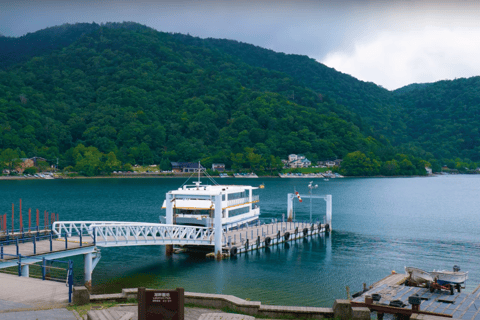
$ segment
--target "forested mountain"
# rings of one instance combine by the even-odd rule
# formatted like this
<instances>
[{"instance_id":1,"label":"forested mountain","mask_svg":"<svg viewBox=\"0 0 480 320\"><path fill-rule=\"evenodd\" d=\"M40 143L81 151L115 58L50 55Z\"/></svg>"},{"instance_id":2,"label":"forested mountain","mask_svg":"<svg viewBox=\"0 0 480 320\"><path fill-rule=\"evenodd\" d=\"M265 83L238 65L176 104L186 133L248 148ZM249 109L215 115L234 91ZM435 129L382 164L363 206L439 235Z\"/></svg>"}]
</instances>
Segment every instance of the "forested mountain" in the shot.
<instances>
[{"instance_id":1,"label":"forested mountain","mask_svg":"<svg viewBox=\"0 0 480 320\"><path fill-rule=\"evenodd\" d=\"M50 159L60 158L60 167L72 166L76 170L90 175L110 171L127 163L151 164L160 162L165 169L171 161L201 161L207 166L213 162L224 162L229 167L252 170L274 170L281 167L280 160L290 153L303 153L313 161L339 157L346 158L345 166L354 174L423 174L425 161L434 162L435 150L426 149L425 134L417 127L417 134L410 130L415 118L436 110L423 104L420 111L414 89L402 94L390 92L372 83L361 82L303 56L287 55L229 40L201 39L183 35L162 33L136 23L99 25L81 24L58 27L59 39L53 37L55 45L45 47L42 52L18 51L19 60L10 60L0 75L0 158L6 167L14 156L40 156ZM446 151L440 156L453 159L464 150L443 146ZM353 173L356 163L367 169ZM424 94L423 102L438 94ZM441 115L446 116L456 106L452 106ZM423 89L438 88L433 85Z\"/></svg>"},{"instance_id":2,"label":"forested mountain","mask_svg":"<svg viewBox=\"0 0 480 320\"><path fill-rule=\"evenodd\" d=\"M146 29L147 27L136 23L126 22L124 23L108 23L100 25L95 23L77 23L73 25L69 24L47 28L33 33L29 33L23 36L17 38L11 37L0 36L0 69L4 69L17 63L25 61L35 56L45 55L56 49L62 48L69 45L79 39L82 35L87 34L99 29L100 27L107 28L122 28L134 30L139 29Z\"/></svg>"},{"instance_id":3,"label":"forested mountain","mask_svg":"<svg viewBox=\"0 0 480 320\"><path fill-rule=\"evenodd\" d=\"M437 158L465 158L476 162L480 161L480 77L473 77L468 79L459 79L448 81L441 81L400 94L397 99L402 108L405 121L408 125L408 129L401 142L424 150L428 150L435 154Z\"/></svg>"}]
</instances>

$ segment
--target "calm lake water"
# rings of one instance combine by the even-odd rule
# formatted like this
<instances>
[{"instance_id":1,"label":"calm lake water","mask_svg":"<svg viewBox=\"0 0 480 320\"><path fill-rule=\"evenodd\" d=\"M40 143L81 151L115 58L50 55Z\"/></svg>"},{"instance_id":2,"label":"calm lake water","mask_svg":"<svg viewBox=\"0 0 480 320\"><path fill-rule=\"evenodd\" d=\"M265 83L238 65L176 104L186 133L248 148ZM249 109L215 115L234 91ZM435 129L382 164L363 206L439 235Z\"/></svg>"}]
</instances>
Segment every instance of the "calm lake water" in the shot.
<instances>
[{"instance_id":1,"label":"calm lake water","mask_svg":"<svg viewBox=\"0 0 480 320\"><path fill-rule=\"evenodd\" d=\"M333 230L331 234L277 246L218 262L200 256L181 254L166 257L164 246L102 248L102 258L93 273L93 284L96 292L118 292L124 287L174 288L183 286L186 291L229 294L269 304L316 306L331 306L336 298L346 298L345 286L349 286L352 293L361 290L363 281L370 285L393 271L404 272L404 266L413 266L428 270L450 269L456 264L470 273L466 291L472 291L480 282L480 216L480 176L457 175L425 178L386 178L313 180L319 185L314 194L333 194ZM18 213L18 200L22 198L24 216L28 208L58 213L61 220L92 220L158 222L158 216L165 213L160 209L167 191L179 187L186 179L112 179L0 181L0 213L9 213L13 202ZM277 178L237 179L217 179L224 184L265 184L265 189L260 191L261 218L266 221L276 218L280 220L287 207L287 194L295 188L301 193L308 193L308 179L281 179ZM296 218L300 220L309 218L309 200L305 199L302 204L295 203ZM317 199L313 201L314 218L322 219L325 214L325 201ZM83 257L74 257L76 282L83 283Z\"/></svg>"}]
</instances>

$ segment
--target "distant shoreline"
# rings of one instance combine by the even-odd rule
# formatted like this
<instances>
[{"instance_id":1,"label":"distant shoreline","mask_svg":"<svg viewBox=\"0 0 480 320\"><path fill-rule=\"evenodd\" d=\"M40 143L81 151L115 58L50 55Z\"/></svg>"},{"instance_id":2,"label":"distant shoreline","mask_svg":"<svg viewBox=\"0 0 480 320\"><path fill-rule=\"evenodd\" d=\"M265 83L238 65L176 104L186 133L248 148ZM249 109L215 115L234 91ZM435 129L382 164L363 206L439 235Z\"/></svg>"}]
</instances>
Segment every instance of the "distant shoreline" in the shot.
<instances>
[{"instance_id":1,"label":"distant shoreline","mask_svg":"<svg viewBox=\"0 0 480 320\"><path fill-rule=\"evenodd\" d=\"M113 175L111 176L98 176L88 177L84 176L68 177L64 177L52 179L45 179L32 177L14 176L0 176L0 180L58 180L81 179L119 179L124 178L128 179L137 178L145 178L149 179L154 178L187 178L191 175ZM407 176L346 176L343 178L331 178L332 180L350 178L402 178L425 177L436 177L442 174L431 174L433 175L421 176L417 175ZM278 176L260 176L257 178L235 178L236 179L245 179L252 180L264 178L272 178L296 180L300 180L309 178L314 179L325 179L317 177L295 178L281 178ZM212 176L212 178L219 179L224 179L218 176ZM233 178L235 177L230 176L227 178Z\"/></svg>"}]
</instances>

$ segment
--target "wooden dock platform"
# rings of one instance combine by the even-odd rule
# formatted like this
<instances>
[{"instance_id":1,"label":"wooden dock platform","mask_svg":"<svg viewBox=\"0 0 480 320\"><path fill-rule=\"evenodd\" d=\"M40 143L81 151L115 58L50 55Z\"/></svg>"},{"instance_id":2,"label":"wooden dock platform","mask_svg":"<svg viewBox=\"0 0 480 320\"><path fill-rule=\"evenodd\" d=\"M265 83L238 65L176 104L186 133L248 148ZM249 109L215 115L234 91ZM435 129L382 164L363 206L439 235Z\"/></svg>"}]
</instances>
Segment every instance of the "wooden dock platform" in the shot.
<instances>
[{"instance_id":1,"label":"wooden dock platform","mask_svg":"<svg viewBox=\"0 0 480 320\"><path fill-rule=\"evenodd\" d=\"M403 283L407 277L405 274L392 274L374 284L372 288L352 300L352 306L367 307L372 311L376 311L379 313L386 313L410 315L414 313L430 315L456 319L473 320L480 320L480 286L471 293L459 292L455 290L452 296L450 291L442 290L436 290L432 293L428 288L404 286ZM410 296L415 296L420 297L421 303L418 311L414 311L408 301ZM372 297L372 295L379 295L380 300L371 302L365 297ZM401 301L403 307L390 306L392 301Z\"/></svg>"},{"instance_id":2,"label":"wooden dock platform","mask_svg":"<svg viewBox=\"0 0 480 320\"><path fill-rule=\"evenodd\" d=\"M241 253L266 247L280 243L307 237L326 232L328 228L326 225L318 223L319 224L300 222L274 222L269 224L250 226L238 229L227 231L224 236L225 237L223 251L228 255L235 255Z\"/></svg>"}]
</instances>

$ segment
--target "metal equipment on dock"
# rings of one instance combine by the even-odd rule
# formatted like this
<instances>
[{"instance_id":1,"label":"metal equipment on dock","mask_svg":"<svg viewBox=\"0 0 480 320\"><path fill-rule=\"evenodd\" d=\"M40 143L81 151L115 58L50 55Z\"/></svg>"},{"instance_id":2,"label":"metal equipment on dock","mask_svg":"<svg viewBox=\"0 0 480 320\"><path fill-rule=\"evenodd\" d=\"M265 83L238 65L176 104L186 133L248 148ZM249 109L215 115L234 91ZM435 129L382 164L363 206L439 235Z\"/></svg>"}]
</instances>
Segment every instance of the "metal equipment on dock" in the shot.
<instances>
[{"instance_id":1,"label":"metal equipment on dock","mask_svg":"<svg viewBox=\"0 0 480 320\"><path fill-rule=\"evenodd\" d=\"M399 315L410 316L415 313L450 318L469 320L480 320L480 285L471 293L459 292L455 291L452 295L450 291L442 290L434 290L432 293L429 288L421 287L411 287L403 284L408 277L403 274L395 274L385 278L373 285L373 287L351 301L352 306L359 307L367 307L373 312L377 312L377 318L381 319L385 313Z\"/></svg>"}]
</instances>

